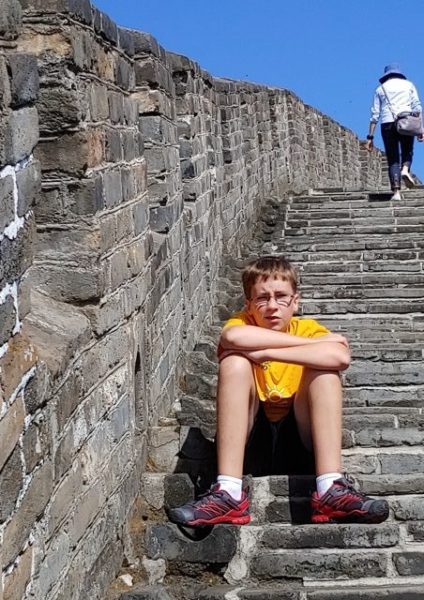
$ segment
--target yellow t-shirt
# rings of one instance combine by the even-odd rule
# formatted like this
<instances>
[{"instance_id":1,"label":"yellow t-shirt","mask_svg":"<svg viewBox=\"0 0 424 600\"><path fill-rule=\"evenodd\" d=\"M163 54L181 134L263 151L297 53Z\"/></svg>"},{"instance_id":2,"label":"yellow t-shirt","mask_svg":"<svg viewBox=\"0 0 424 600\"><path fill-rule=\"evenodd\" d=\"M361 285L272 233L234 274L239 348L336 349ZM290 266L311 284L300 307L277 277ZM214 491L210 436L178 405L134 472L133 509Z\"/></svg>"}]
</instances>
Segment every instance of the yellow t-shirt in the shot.
<instances>
[{"instance_id":1,"label":"yellow t-shirt","mask_svg":"<svg viewBox=\"0 0 424 600\"><path fill-rule=\"evenodd\" d=\"M284 417L288 413L296 393L299 388L303 372L303 367L295 364L275 361L267 361L259 365L253 364L254 376L258 398L264 402L264 410L269 420L274 421ZM292 335L308 338L314 338L330 333L323 325L312 319L292 317L285 332ZM235 314L225 323L224 328L237 325L257 325L252 316L246 310Z\"/></svg>"}]
</instances>

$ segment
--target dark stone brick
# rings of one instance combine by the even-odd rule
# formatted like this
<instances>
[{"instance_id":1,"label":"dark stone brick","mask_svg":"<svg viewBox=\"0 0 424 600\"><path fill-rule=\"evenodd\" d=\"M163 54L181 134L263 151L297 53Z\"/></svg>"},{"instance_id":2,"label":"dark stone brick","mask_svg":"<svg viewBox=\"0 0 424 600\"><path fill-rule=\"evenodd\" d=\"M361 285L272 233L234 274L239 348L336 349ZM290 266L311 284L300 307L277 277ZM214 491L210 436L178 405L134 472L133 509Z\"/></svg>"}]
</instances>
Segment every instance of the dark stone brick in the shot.
<instances>
[{"instance_id":1,"label":"dark stone brick","mask_svg":"<svg viewBox=\"0 0 424 600\"><path fill-rule=\"evenodd\" d=\"M13 107L18 107L30 103L35 102L38 96L39 88L39 77L36 57L28 54L22 54L19 53L11 55L8 59L8 63L10 72L11 90L11 103Z\"/></svg>"},{"instance_id":2,"label":"dark stone brick","mask_svg":"<svg viewBox=\"0 0 424 600\"><path fill-rule=\"evenodd\" d=\"M399 540L399 526L395 524L367 525L339 525L335 527L325 524L316 526L309 525L285 528L277 527L266 527L261 539L262 544L273 549L284 548L362 548L391 547L396 545Z\"/></svg>"},{"instance_id":3,"label":"dark stone brick","mask_svg":"<svg viewBox=\"0 0 424 600\"><path fill-rule=\"evenodd\" d=\"M23 483L23 468L20 449L17 445L14 451L9 458L0 473L0 496L1 500L0 505L0 523L3 523L13 513L18 495Z\"/></svg>"},{"instance_id":4,"label":"dark stone brick","mask_svg":"<svg viewBox=\"0 0 424 600\"><path fill-rule=\"evenodd\" d=\"M8 237L4 237L0 244L0 290L7 283L17 280L28 269L32 262L33 248L33 238L35 234L34 223L31 221L25 223L24 227L20 229L17 236L14 240L10 240Z\"/></svg>"},{"instance_id":5,"label":"dark stone brick","mask_svg":"<svg viewBox=\"0 0 424 600\"><path fill-rule=\"evenodd\" d=\"M272 553L269 552L257 555L252 561L252 572L254 576L267 579L296 578L313 577L319 579L333 578L341 576L347 576L351 578L360 577L382 577L386 575L388 556L382 552L352 552L348 555L339 553L317 553L306 550L291 550Z\"/></svg>"},{"instance_id":6,"label":"dark stone brick","mask_svg":"<svg viewBox=\"0 0 424 600\"><path fill-rule=\"evenodd\" d=\"M22 15L22 10L18 0L0 0L0 38L3 38L7 40L14 40L18 35L21 23Z\"/></svg>"},{"instance_id":7,"label":"dark stone brick","mask_svg":"<svg viewBox=\"0 0 424 600\"><path fill-rule=\"evenodd\" d=\"M6 164L14 164L30 156L38 141L38 117L37 108L26 106L17 110L6 113L2 118L0 115L0 167Z\"/></svg>"},{"instance_id":8,"label":"dark stone brick","mask_svg":"<svg viewBox=\"0 0 424 600\"><path fill-rule=\"evenodd\" d=\"M107 162L115 163L122 160L123 152L120 130L114 129L107 129L105 137L105 155Z\"/></svg>"},{"instance_id":9,"label":"dark stone brick","mask_svg":"<svg viewBox=\"0 0 424 600\"><path fill-rule=\"evenodd\" d=\"M169 560L176 560L191 563L225 563L229 562L236 552L238 532L238 529L230 526L216 526L206 538L194 541L183 535L176 525L169 524L154 525L149 528L146 536L147 552L149 557L153 559L162 558Z\"/></svg>"},{"instance_id":10,"label":"dark stone brick","mask_svg":"<svg viewBox=\"0 0 424 600\"><path fill-rule=\"evenodd\" d=\"M97 33L101 35L106 39L116 45L118 41L118 27L108 15L102 12L97 9L94 9L93 14L93 19L94 27Z\"/></svg>"},{"instance_id":11,"label":"dark stone brick","mask_svg":"<svg viewBox=\"0 0 424 600\"><path fill-rule=\"evenodd\" d=\"M313 591L308 592L307 596L307 600L422 600L422 586L392 585L390 588L386 587L360 588L350 588L343 590L335 590Z\"/></svg>"},{"instance_id":12,"label":"dark stone brick","mask_svg":"<svg viewBox=\"0 0 424 600\"><path fill-rule=\"evenodd\" d=\"M15 218L15 211L14 188L12 175L9 175L0 179L0 235L3 231Z\"/></svg>"},{"instance_id":13,"label":"dark stone brick","mask_svg":"<svg viewBox=\"0 0 424 600\"><path fill-rule=\"evenodd\" d=\"M41 187L41 176L40 165L38 161L34 160L31 164L27 165L24 169L17 171L16 176L18 191L18 216L23 217L32 209L39 195Z\"/></svg>"},{"instance_id":14,"label":"dark stone brick","mask_svg":"<svg viewBox=\"0 0 424 600\"><path fill-rule=\"evenodd\" d=\"M135 54L139 55L148 54L152 54L157 57L161 57L161 50L163 54L163 49L159 45L155 38L151 34L138 31L132 31L134 46Z\"/></svg>"},{"instance_id":15,"label":"dark stone brick","mask_svg":"<svg viewBox=\"0 0 424 600\"><path fill-rule=\"evenodd\" d=\"M39 101L37 105L40 118L40 132L45 134L60 133L67 129L72 129L78 126L84 115L76 90L69 90L62 86L58 87L47 87L43 86L40 91L39 97Z\"/></svg>"},{"instance_id":16,"label":"dark stone brick","mask_svg":"<svg viewBox=\"0 0 424 600\"><path fill-rule=\"evenodd\" d=\"M409 552L402 552L393 554L393 560L397 571L400 575L405 576L409 576L424 575L424 553L417 551L411 551Z\"/></svg>"},{"instance_id":17,"label":"dark stone brick","mask_svg":"<svg viewBox=\"0 0 424 600\"><path fill-rule=\"evenodd\" d=\"M142 587L126 593L121 596L121 600L172 600L175 598L169 594L165 588L159 585L151 586Z\"/></svg>"},{"instance_id":18,"label":"dark stone brick","mask_svg":"<svg viewBox=\"0 0 424 600\"><path fill-rule=\"evenodd\" d=\"M50 453L52 438L50 427L50 423L46 415L38 415L36 419L31 423L23 437L23 450L25 458L25 465L27 474L31 473L40 461Z\"/></svg>"},{"instance_id":19,"label":"dark stone brick","mask_svg":"<svg viewBox=\"0 0 424 600\"><path fill-rule=\"evenodd\" d=\"M129 56L134 56L135 52L135 46L133 37L132 30L120 27L118 29L119 47Z\"/></svg>"},{"instance_id":20,"label":"dark stone brick","mask_svg":"<svg viewBox=\"0 0 424 600\"><path fill-rule=\"evenodd\" d=\"M25 390L24 399L26 411L29 414L33 414L46 403L50 396L50 377L48 369L45 364L39 364L33 376L26 385Z\"/></svg>"},{"instance_id":21,"label":"dark stone brick","mask_svg":"<svg viewBox=\"0 0 424 600\"><path fill-rule=\"evenodd\" d=\"M8 296L3 304L0 304L0 347L8 341L11 336L16 323L16 313L13 298L10 296Z\"/></svg>"},{"instance_id":22,"label":"dark stone brick","mask_svg":"<svg viewBox=\"0 0 424 600\"><path fill-rule=\"evenodd\" d=\"M123 58L119 57L117 60L116 70L116 74L115 76L117 85L125 90L128 90L132 88L134 83L132 66Z\"/></svg>"},{"instance_id":23,"label":"dark stone brick","mask_svg":"<svg viewBox=\"0 0 424 600\"><path fill-rule=\"evenodd\" d=\"M165 508L174 508L194 499L194 487L189 475L185 473L175 474L166 476L164 485L165 491Z\"/></svg>"},{"instance_id":24,"label":"dark stone brick","mask_svg":"<svg viewBox=\"0 0 424 600\"><path fill-rule=\"evenodd\" d=\"M150 208L150 225L153 230L160 233L169 231L172 227L180 218L182 211L181 202L177 201L164 206L154 207Z\"/></svg>"},{"instance_id":25,"label":"dark stone brick","mask_svg":"<svg viewBox=\"0 0 424 600\"><path fill-rule=\"evenodd\" d=\"M52 494L53 489L52 464L47 460L42 467L38 469L33 477L18 509L8 523L4 531L2 551L3 560L8 564L17 557L26 541L37 518L41 516Z\"/></svg>"}]
</instances>

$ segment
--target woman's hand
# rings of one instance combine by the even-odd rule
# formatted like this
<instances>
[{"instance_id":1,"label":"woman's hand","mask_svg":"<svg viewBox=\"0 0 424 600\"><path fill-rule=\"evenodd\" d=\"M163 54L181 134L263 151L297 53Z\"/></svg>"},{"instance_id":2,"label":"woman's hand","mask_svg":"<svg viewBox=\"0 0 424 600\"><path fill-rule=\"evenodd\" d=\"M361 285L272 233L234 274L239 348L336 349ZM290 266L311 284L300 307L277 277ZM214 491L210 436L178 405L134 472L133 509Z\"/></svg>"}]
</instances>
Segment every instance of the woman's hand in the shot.
<instances>
[{"instance_id":1,"label":"woman's hand","mask_svg":"<svg viewBox=\"0 0 424 600\"><path fill-rule=\"evenodd\" d=\"M372 151L374 147L373 140L367 140L365 145L366 149L370 152Z\"/></svg>"},{"instance_id":2,"label":"woman's hand","mask_svg":"<svg viewBox=\"0 0 424 600\"><path fill-rule=\"evenodd\" d=\"M419 142L423 142L424 140L424 132L423 132L417 136L417 138Z\"/></svg>"}]
</instances>

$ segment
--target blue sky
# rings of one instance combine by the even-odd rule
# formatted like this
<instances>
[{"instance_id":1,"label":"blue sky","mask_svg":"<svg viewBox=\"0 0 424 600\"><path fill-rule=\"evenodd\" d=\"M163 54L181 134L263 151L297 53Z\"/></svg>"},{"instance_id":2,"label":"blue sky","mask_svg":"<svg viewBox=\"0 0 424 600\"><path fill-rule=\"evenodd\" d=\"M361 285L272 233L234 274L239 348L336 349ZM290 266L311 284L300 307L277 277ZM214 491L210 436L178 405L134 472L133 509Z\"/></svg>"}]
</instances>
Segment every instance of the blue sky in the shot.
<instances>
[{"instance_id":1,"label":"blue sky","mask_svg":"<svg viewBox=\"0 0 424 600\"><path fill-rule=\"evenodd\" d=\"M407 76L415 83L424 103L424 4L423 0L299 0L226 0L119 0L98 0L93 3L121 25L149 32L167 49L186 55L198 62L213 75L252 81L291 89L304 100L364 137L367 132L372 94L385 65L392 62L399 62ZM416 143L413 170L424 180L424 144ZM382 146L379 131L375 143ZM403 18L407 24L402 26Z\"/></svg>"}]
</instances>

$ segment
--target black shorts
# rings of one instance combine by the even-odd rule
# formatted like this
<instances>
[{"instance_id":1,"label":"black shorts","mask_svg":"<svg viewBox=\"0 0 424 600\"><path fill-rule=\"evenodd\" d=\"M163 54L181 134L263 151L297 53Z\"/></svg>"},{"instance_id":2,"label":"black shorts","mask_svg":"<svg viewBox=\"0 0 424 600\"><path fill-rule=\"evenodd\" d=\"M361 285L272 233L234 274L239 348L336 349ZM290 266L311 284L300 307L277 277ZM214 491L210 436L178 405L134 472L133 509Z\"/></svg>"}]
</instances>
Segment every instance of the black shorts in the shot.
<instances>
[{"instance_id":1,"label":"black shorts","mask_svg":"<svg viewBox=\"0 0 424 600\"><path fill-rule=\"evenodd\" d=\"M293 405L286 417L276 422L270 422L265 415L261 401L259 409L245 449L244 474L250 474L254 476L261 476L282 474L291 475L315 475L315 464L313 452L309 451L302 443L295 418Z\"/></svg>"}]
</instances>

